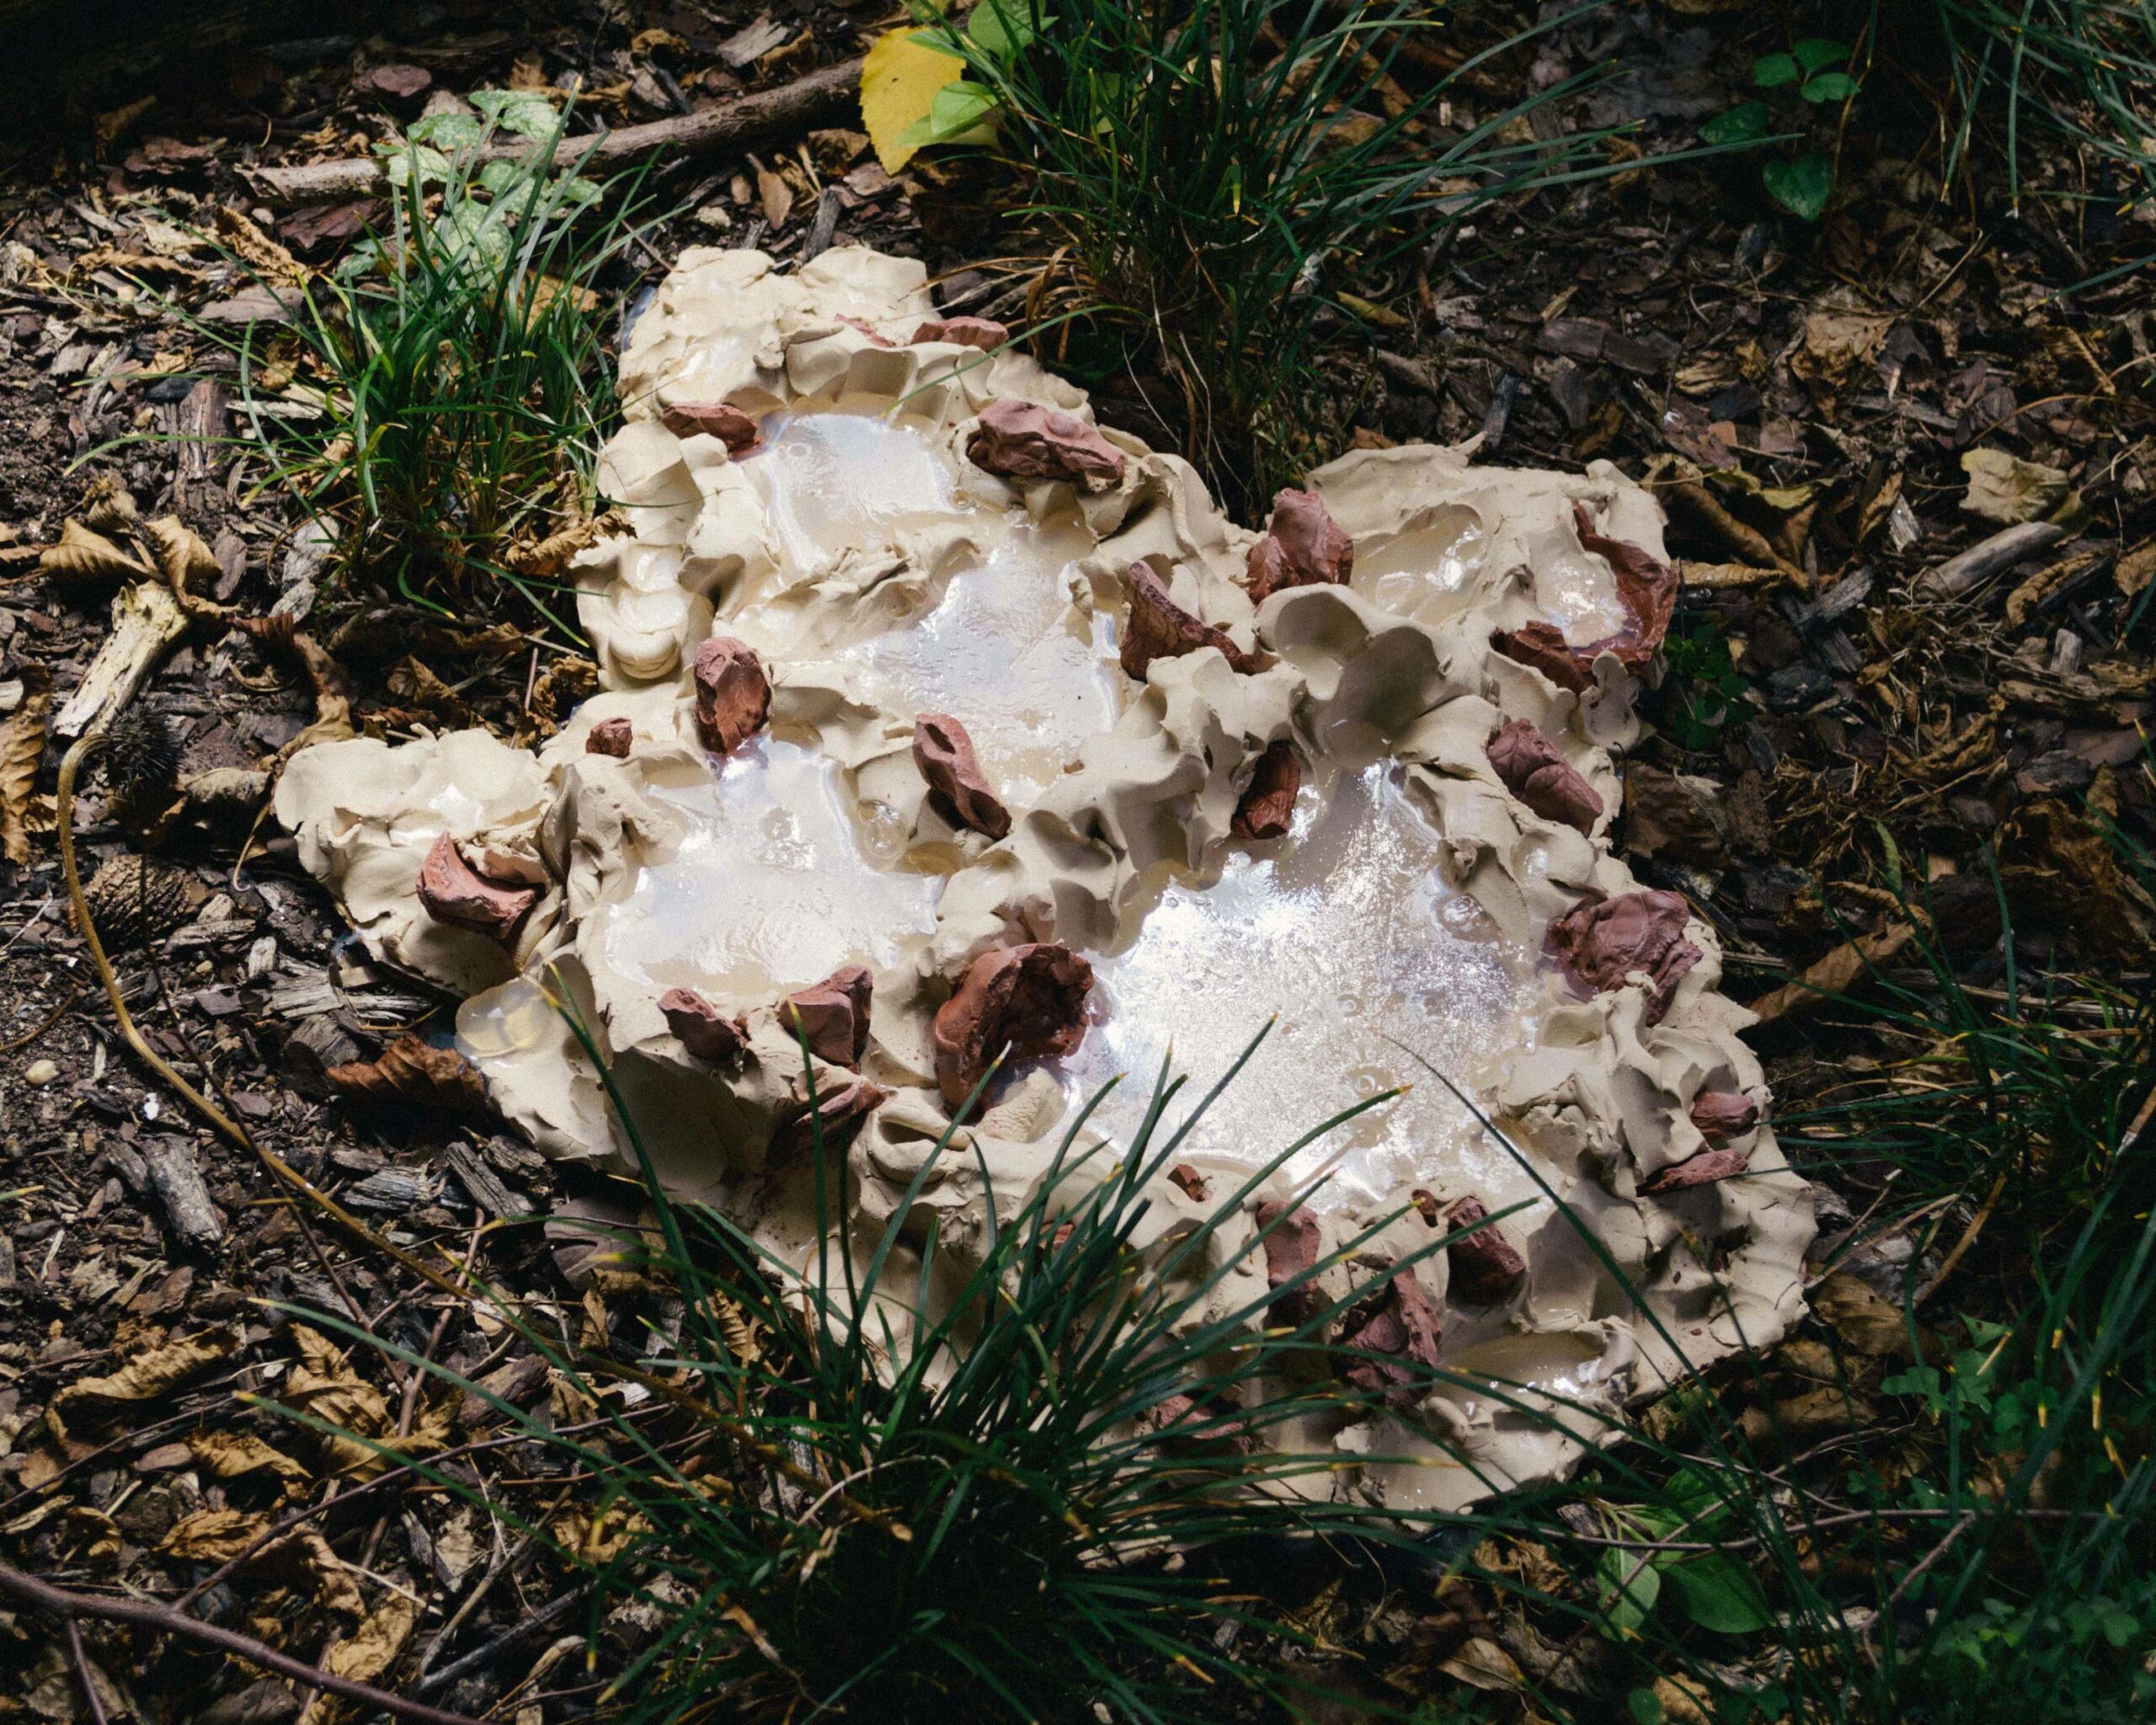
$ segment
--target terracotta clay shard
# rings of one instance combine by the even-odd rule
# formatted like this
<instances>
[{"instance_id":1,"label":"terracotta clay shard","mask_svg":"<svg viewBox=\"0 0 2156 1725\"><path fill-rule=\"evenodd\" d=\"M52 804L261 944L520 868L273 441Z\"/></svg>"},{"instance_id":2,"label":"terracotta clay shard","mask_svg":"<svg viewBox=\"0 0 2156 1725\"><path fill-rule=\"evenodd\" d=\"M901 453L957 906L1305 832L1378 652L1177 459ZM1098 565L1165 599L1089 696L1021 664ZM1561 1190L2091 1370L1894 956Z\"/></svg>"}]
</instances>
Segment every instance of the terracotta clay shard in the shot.
<instances>
[{"instance_id":1,"label":"terracotta clay shard","mask_svg":"<svg viewBox=\"0 0 2156 1725\"><path fill-rule=\"evenodd\" d=\"M1693 1124L1710 1144L1720 1145L1750 1131L1758 1124L1760 1112L1754 1100L1740 1092L1707 1091L1698 1093L1690 1105L1689 1117Z\"/></svg>"},{"instance_id":2,"label":"terracotta clay shard","mask_svg":"<svg viewBox=\"0 0 2156 1725\"><path fill-rule=\"evenodd\" d=\"M1011 336L1008 327L997 321L979 317L963 316L926 320L916 328L910 339L912 344L936 342L951 343L991 352L1007 344Z\"/></svg>"},{"instance_id":3,"label":"terracotta clay shard","mask_svg":"<svg viewBox=\"0 0 2156 1725\"><path fill-rule=\"evenodd\" d=\"M505 886L487 879L470 866L450 836L439 836L422 863L417 890L420 903L435 920L474 931L506 945L541 895L536 887Z\"/></svg>"},{"instance_id":4,"label":"terracotta clay shard","mask_svg":"<svg viewBox=\"0 0 2156 1725\"><path fill-rule=\"evenodd\" d=\"M1196 1167L1187 1163L1179 1163L1168 1171L1167 1178L1193 1202L1203 1202L1208 1195L1209 1183Z\"/></svg>"},{"instance_id":5,"label":"terracotta clay shard","mask_svg":"<svg viewBox=\"0 0 2156 1725\"><path fill-rule=\"evenodd\" d=\"M1268 1286L1278 1290L1317 1265L1322 1243L1321 1228L1315 1215L1305 1207L1289 1211L1284 1204L1269 1201L1259 1204L1254 1215L1260 1230L1272 1229L1263 1240ZM1275 1322L1298 1327L1322 1311L1329 1302L1314 1279L1278 1295L1269 1311Z\"/></svg>"},{"instance_id":6,"label":"terracotta clay shard","mask_svg":"<svg viewBox=\"0 0 2156 1725\"><path fill-rule=\"evenodd\" d=\"M670 1029L692 1057L715 1062L728 1062L738 1057L746 1044L746 1023L740 1018L728 1018L700 994L683 987L667 990L658 1003Z\"/></svg>"},{"instance_id":7,"label":"terracotta clay shard","mask_svg":"<svg viewBox=\"0 0 2156 1725\"><path fill-rule=\"evenodd\" d=\"M761 442L759 423L745 411L724 402L690 402L670 403L662 410L661 423L680 438L701 434L718 437L733 456L739 456L754 451Z\"/></svg>"},{"instance_id":8,"label":"terracotta clay shard","mask_svg":"<svg viewBox=\"0 0 2156 1725\"><path fill-rule=\"evenodd\" d=\"M924 713L916 718L912 745L913 758L941 812L955 825L977 830L994 840L1004 839L1011 829L1011 815L980 770L973 743L963 726L949 714Z\"/></svg>"},{"instance_id":9,"label":"terracotta clay shard","mask_svg":"<svg viewBox=\"0 0 2156 1725\"><path fill-rule=\"evenodd\" d=\"M1520 718L1506 724L1490 738L1486 752L1493 769L1512 793L1536 814L1588 834L1606 805L1582 774L1566 762L1545 734L1530 721Z\"/></svg>"},{"instance_id":10,"label":"terracotta clay shard","mask_svg":"<svg viewBox=\"0 0 2156 1725\"><path fill-rule=\"evenodd\" d=\"M1640 1186L1644 1194L1661 1194L1695 1188L1743 1174L1748 1163L1748 1152L1741 1149L1728 1148L1698 1153L1684 1162L1662 1170Z\"/></svg>"},{"instance_id":11,"label":"terracotta clay shard","mask_svg":"<svg viewBox=\"0 0 2156 1725\"><path fill-rule=\"evenodd\" d=\"M1529 1268L1525 1258L1493 1225L1485 1225L1446 1247L1449 1274L1449 1290L1459 1298L1475 1304L1492 1304L1508 1296L1518 1284ZM1470 1195L1455 1201L1444 1214L1449 1230L1457 1231L1486 1222L1488 1209L1477 1199Z\"/></svg>"},{"instance_id":12,"label":"terracotta clay shard","mask_svg":"<svg viewBox=\"0 0 2156 1725\"><path fill-rule=\"evenodd\" d=\"M1238 673L1253 670L1253 662L1224 631L1198 620L1174 602L1161 579L1145 563L1134 563L1125 574L1130 606L1123 628L1119 658L1123 670L1134 680L1144 681L1148 668L1155 659L1177 657L1209 646L1219 649Z\"/></svg>"},{"instance_id":13,"label":"terracotta clay shard","mask_svg":"<svg viewBox=\"0 0 2156 1725\"><path fill-rule=\"evenodd\" d=\"M794 1103L785 1110L774 1131L771 1147L783 1155L813 1151L819 1133L827 1151L850 1139L861 1120L887 1097L888 1092L866 1079L857 1079L841 1087L828 1091L819 1089L813 1112L805 1100Z\"/></svg>"},{"instance_id":14,"label":"terracotta clay shard","mask_svg":"<svg viewBox=\"0 0 2156 1725\"><path fill-rule=\"evenodd\" d=\"M1290 489L1278 492L1267 533L1251 547L1246 558L1246 585L1254 603L1283 588L1323 584L1348 585L1353 568L1353 541L1337 526L1321 496L1312 492Z\"/></svg>"},{"instance_id":15,"label":"terracotta clay shard","mask_svg":"<svg viewBox=\"0 0 2156 1725\"><path fill-rule=\"evenodd\" d=\"M1301 766L1292 745L1283 738L1271 744L1259 758L1249 782L1239 799L1231 823L1231 830L1237 836L1256 842L1284 837L1290 829L1294 803L1301 784Z\"/></svg>"},{"instance_id":16,"label":"terracotta clay shard","mask_svg":"<svg viewBox=\"0 0 2156 1725\"><path fill-rule=\"evenodd\" d=\"M1690 911L1683 895L1666 890L1642 890L1582 905L1550 923L1547 944L1570 980L1585 994L1621 989L1633 973L1643 973L1649 978L1646 1024L1660 1023L1678 982L1704 957L1700 949L1683 937Z\"/></svg>"},{"instance_id":17,"label":"terracotta clay shard","mask_svg":"<svg viewBox=\"0 0 2156 1725\"><path fill-rule=\"evenodd\" d=\"M706 746L717 754L730 755L766 723L771 702L771 685L757 655L746 644L733 638L712 637L696 648L693 663L696 726Z\"/></svg>"},{"instance_id":18,"label":"terracotta clay shard","mask_svg":"<svg viewBox=\"0 0 2156 1725\"><path fill-rule=\"evenodd\" d=\"M1093 982L1088 961L1059 944L1041 943L1014 946L985 954L973 963L957 992L937 1011L931 1028L938 1086L947 1104L955 1108L963 1104L993 1062L1007 1049L1011 1060L1060 1057L1074 1052L1084 1037L1086 1002Z\"/></svg>"},{"instance_id":19,"label":"terracotta clay shard","mask_svg":"<svg viewBox=\"0 0 2156 1725\"><path fill-rule=\"evenodd\" d=\"M1601 653L1613 653L1627 669L1636 670L1651 661L1667 634L1679 586L1674 569L1636 545L1597 533L1586 506L1575 503L1575 520L1582 547L1610 563L1619 598L1630 615L1628 625L1614 634L1579 647L1572 646L1557 626L1538 619L1517 630L1495 632L1491 640L1499 651L1542 672L1560 686L1581 693L1593 686L1592 665Z\"/></svg>"},{"instance_id":20,"label":"terracotta clay shard","mask_svg":"<svg viewBox=\"0 0 2156 1725\"><path fill-rule=\"evenodd\" d=\"M1575 518L1582 545L1587 551L1604 558L1611 566L1620 598L1631 615L1631 628L1605 643L1630 667L1648 661L1663 642L1673 616L1678 588L1678 579L1673 568L1631 542L1604 536L1594 530L1592 515L1584 505L1575 503Z\"/></svg>"},{"instance_id":21,"label":"terracotta clay shard","mask_svg":"<svg viewBox=\"0 0 2156 1725\"><path fill-rule=\"evenodd\" d=\"M1045 479L1067 481L1086 493L1105 492L1123 480L1125 458L1096 429L1074 416L1037 403L1003 398L985 408L967 443L968 459L990 473L1024 480Z\"/></svg>"},{"instance_id":22,"label":"terracotta clay shard","mask_svg":"<svg viewBox=\"0 0 2156 1725\"><path fill-rule=\"evenodd\" d=\"M587 734L585 748L588 754L625 759L630 755L633 740L633 729L629 718L618 716L597 722Z\"/></svg>"},{"instance_id":23,"label":"terracotta clay shard","mask_svg":"<svg viewBox=\"0 0 2156 1725\"><path fill-rule=\"evenodd\" d=\"M822 982L788 996L781 1017L789 1031L798 1027L813 1055L829 1063L857 1071L867 1045L873 985L871 973L865 966L857 964L843 966Z\"/></svg>"},{"instance_id":24,"label":"terracotta clay shard","mask_svg":"<svg viewBox=\"0 0 2156 1725\"><path fill-rule=\"evenodd\" d=\"M1411 1406L1433 1386L1431 1375L1438 1365L1442 1331L1440 1311L1412 1268L1396 1268L1374 1306L1352 1316L1343 1346L1383 1357L1357 1360L1341 1374L1347 1382L1365 1391L1381 1393L1387 1402L1397 1407Z\"/></svg>"}]
</instances>

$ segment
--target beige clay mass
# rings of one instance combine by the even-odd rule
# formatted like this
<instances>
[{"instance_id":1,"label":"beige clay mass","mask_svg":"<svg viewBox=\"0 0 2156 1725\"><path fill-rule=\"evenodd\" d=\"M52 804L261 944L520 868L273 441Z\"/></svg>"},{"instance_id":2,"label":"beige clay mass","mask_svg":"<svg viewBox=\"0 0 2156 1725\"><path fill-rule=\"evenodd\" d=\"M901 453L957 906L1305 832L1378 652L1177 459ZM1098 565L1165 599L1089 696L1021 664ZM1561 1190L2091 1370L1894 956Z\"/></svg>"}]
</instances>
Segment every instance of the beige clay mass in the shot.
<instances>
[{"instance_id":1,"label":"beige clay mass","mask_svg":"<svg viewBox=\"0 0 2156 1725\"><path fill-rule=\"evenodd\" d=\"M1092 423L1083 393L1021 355L914 336L936 314L917 262L841 248L789 274L755 251L687 252L636 327L622 367L627 419L600 470L631 528L580 558L579 611L605 686L534 756L479 732L311 747L284 774L275 810L374 951L467 993L458 1034L501 1112L549 1154L620 1165L627 1151L594 1072L533 978L557 975L584 1009L670 1187L716 1204L798 1261L814 1242L813 1185L798 1149L803 1055L782 1003L828 982L815 1089L846 1105L856 1245L872 1243L949 1124L931 1023L979 959L1024 943L1055 943L1087 958L1095 980L1079 1045L1011 1081L933 1171L918 1200L956 1263L1039 1181L1082 1098L1129 1073L1088 1124L1118 1140L1136 1124L1168 1045L1201 1092L1272 1018L1267 1041L1191 1136L1180 1179L1160 1181L1141 1244L1169 1240L1333 1111L1406 1082L1414 1088L1289 1159L1223 1231L1228 1250L1255 1236L1261 1201L1300 1203L1322 1251L1399 1212L1324 1283L1333 1295L1481 1208L1498 1212L1491 1252L1430 1256L1414 1272L1441 1314L1443 1365L1461 1379L1395 1413L1296 1429L1295 1444L1383 1460L1326 1476L1372 1503L1453 1506L1571 1466L1626 1402L1736 1348L1770 1344L1797 1316L1812 1203L1761 1119L1768 1097L1708 926L1636 882L1604 837L1644 653L1616 566L1660 569L1661 521L1651 498L1605 462L1579 476L1475 467L1470 451L1415 446L1352 454L1307 482L1353 550L1349 580L1285 586L1253 604L1245 569L1257 535L1225 519L1188 464ZM691 660L713 635L744 644L769 678L768 723L721 760L697 724ZM999 477L969 457L1026 419L1027 403L1054 409L1097 453L1075 478ZM537 897L506 943L430 915L417 895L428 858ZM921 713L958 718L1008 831L993 839L925 779L914 744ZM1134 564L1141 563L1209 644L1127 671ZM1246 792L1290 755L1300 777L1259 837L1234 831ZM1262 1304L1267 1255L1255 1251L1214 1292L1219 1312ZM1584 1226L1646 1297L1636 1311L1579 1234ZM1504 1132L1502 1145L1413 1056L1452 1078ZM695 995L704 1017L668 1017L669 990Z\"/></svg>"}]
</instances>

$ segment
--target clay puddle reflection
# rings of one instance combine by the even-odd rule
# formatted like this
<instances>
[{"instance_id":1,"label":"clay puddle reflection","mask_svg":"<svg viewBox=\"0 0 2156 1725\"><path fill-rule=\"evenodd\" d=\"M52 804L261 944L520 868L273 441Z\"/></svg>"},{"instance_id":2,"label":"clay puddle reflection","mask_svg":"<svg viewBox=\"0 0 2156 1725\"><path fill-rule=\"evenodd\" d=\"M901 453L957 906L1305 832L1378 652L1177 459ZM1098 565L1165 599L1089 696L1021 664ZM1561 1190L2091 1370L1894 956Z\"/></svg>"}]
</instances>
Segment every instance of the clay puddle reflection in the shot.
<instances>
[{"instance_id":1,"label":"clay puddle reflection","mask_svg":"<svg viewBox=\"0 0 2156 1725\"><path fill-rule=\"evenodd\" d=\"M1314 1201L1321 1207L1385 1195L1406 1183L1497 1198L1524 1182L1502 1149L1486 1140L1470 1113L1386 1037L1396 1037L1471 1092L1497 1056L1534 1046L1540 988L1527 955L1507 950L1477 904L1443 881L1440 835L1410 804L1393 765L1336 776L1328 792L1306 788L1288 840L1232 852L1214 884L1167 883L1121 951L1097 957L1096 1021L1083 1047L1060 1068L1075 1104L1119 1071L1129 1075L1091 1122L1122 1138L1139 1123L1171 1039L1177 1070L1192 1076L1168 1118L1179 1122L1274 1012L1279 1020L1249 1064L1206 1114L1186 1146L1257 1167L1343 1107L1405 1082L1413 1092L1358 1118L1298 1154L1287 1170L1299 1180L1331 1164L1336 1176Z\"/></svg>"},{"instance_id":2,"label":"clay puddle reflection","mask_svg":"<svg viewBox=\"0 0 2156 1725\"><path fill-rule=\"evenodd\" d=\"M1107 616L1081 611L1069 598L1072 565L1091 547L1092 539L1076 524L1042 526L1015 525L985 559L951 574L940 598L926 611L839 653L832 661L853 670L862 694L899 718L929 712L954 714L969 730L985 771L1006 803L1018 808L1031 803L1074 761L1085 740L1113 728L1129 683L1117 664L1114 627Z\"/></svg>"},{"instance_id":3,"label":"clay puddle reflection","mask_svg":"<svg viewBox=\"0 0 2156 1725\"><path fill-rule=\"evenodd\" d=\"M817 981L848 961L891 965L909 942L932 932L942 876L878 869L869 861L835 764L817 751L774 737L755 739L723 764L714 778L654 788L654 797L684 818L686 836L670 859L642 868L627 896L590 912L606 966L659 992L675 985L694 988L728 1006L755 1004Z\"/></svg>"},{"instance_id":4,"label":"clay puddle reflection","mask_svg":"<svg viewBox=\"0 0 2156 1725\"><path fill-rule=\"evenodd\" d=\"M785 562L804 572L824 568L848 551L885 546L905 528L944 523L966 511L953 500L953 478L945 457L916 423L885 415L888 402L877 398L844 399L771 414L760 421L766 446L739 462L764 500L768 521Z\"/></svg>"}]
</instances>

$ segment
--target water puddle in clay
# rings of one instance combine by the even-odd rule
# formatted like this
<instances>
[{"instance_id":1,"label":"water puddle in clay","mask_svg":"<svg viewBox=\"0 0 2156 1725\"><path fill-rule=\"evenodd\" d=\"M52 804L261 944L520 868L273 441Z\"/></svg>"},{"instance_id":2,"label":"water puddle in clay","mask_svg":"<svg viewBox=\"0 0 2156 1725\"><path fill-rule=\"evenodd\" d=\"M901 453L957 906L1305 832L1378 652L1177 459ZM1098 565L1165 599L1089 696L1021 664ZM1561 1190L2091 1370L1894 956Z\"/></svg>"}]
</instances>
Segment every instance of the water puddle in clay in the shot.
<instances>
[{"instance_id":1,"label":"water puddle in clay","mask_svg":"<svg viewBox=\"0 0 2156 1725\"><path fill-rule=\"evenodd\" d=\"M1006 803L1017 809L1030 804L1075 759L1082 742L1114 725L1127 682L1117 664L1113 623L1106 615L1082 613L1069 599L1071 565L1092 548L1092 539L1079 526L1020 524L1013 528L985 560L953 573L933 607L835 655L834 662L853 670L861 694L900 718L930 711L952 714L965 726L986 775Z\"/></svg>"},{"instance_id":2,"label":"water puddle in clay","mask_svg":"<svg viewBox=\"0 0 2156 1725\"><path fill-rule=\"evenodd\" d=\"M1488 547L1481 520L1474 510L1455 505L1438 510L1428 523L1358 556L1352 582L1355 588L1394 614L1433 626L1460 611L1476 598L1468 584L1482 569ZM1630 622L1606 562L1582 550L1568 533L1553 527L1529 537L1527 553L1536 608L1573 643L1580 645L1616 633Z\"/></svg>"},{"instance_id":3,"label":"water puddle in clay","mask_svg":"<svg viewBox=\"0 0 2156 1725\"><path fill-rule=\"evenodd\" d=\"M1169 1116L1177 1122L1276 1012L1274 1029L1186 1141L1187 1148L1257 1167L1345 1106L1403 1083L1413 1092L1361 1115L1300 1152L1286 1167L1299 1179L1330 1165L1336 1176L1314 1201L1321 1207L1385 1195L1404 1183L1428 1184L1445 1195L1474 1191L1495 1202L1523 1182L1504 1151L1484 1139L1470 1113L1387 1037L1396 1037L1472 1093L1493 1059L1534 1045L1538 994L1531 961L1507 949L1474 900L1444 883L1438 833L1412 809L1390 763L1335 777L1328 793L1306 787L1289 839L1231 852L1216 883L1167 884L1122 951L1096 959L1095 1025L1061 1071L1075 1103L1121 1071L1129 1075L1090 1123L1125 1138L1144 1114L1163 1054L1171 1042L1176 1068L1193 1078Z\"/></svg>"},{"instance_id":4,"label":"water puddle in clay","mask_svg":"<svg viewBox=\"0 0 2156 1725\"><path fill-rule=\"evenodd\" d=\"M692 987L725 1004L750 1005L819 980L846 962L893 964L910 941L932 932L942 878L878 868L869 862L835 764L818 752L774 737L754 740L722 765L715 779L654 788L653 795L684 818L687 835L670 859L641 868L627 896L590 912L606 966L658 991L676 985Z\"/></svg>"},{"instance_id":5,"label":"water puddle in clay","mask_svg":"<svg viewBox=\"0 0 2156 1725\"><path fill-rule=\"evenodd\" d=\"M1426 526L1399 536L1367 554L1358 553L1351 584L1390 612L1433 625L1464 608L1470 597L1464 590L1469 578L1481 567L1486 542L1479 516L1469 508L1451 506L1438 510Z\"/></svg>"},{"instance_id":6,"label":"water puddle in clay","mask_svg":"<svg viewBox=\"0 0 2156 1725\"><path fill-rule=\"evenodd\" d=\"M1545 615L1559 626L1570 643L1582 644L1614 635L1630 625L1630 616L1618 597L1614 576L1606 561L1582 549L1571 533L1553 528L1533 536L1526 542L1536 604Z\"/></svg>"},{"instance_id":7,"label":"water puddle in clay","mask_svg":"<svg viewBox=\"0 0 2156 1725\"><path fill-rule=\"evenodd\" d=\"M889 403L878 398L857 402L845 399L771 414L760 421L765 447L741 458L740 467L760 491L779 549L787 564L803 571L825 567L848 550L885 545L908 526L947 522L963 510L953 502L953 478L946 458L918 424L884 416Z\"/></svg>"},{"instance_id":8,"label":"water puddle in clay","mask_svg":"<svg viewBox=\"0 0 2156 1725\"><path fill-rule=\"evenodd\" d=\"M1599 1365L1606 1346L1600 1338L1565 1333L1506 1337L1476 1343L1447 1359L1448 1370L1488 1381L1496 1392L1490 1398L1492 1412L1502 1414L1522 1390L1535 1390L1570 1400L1581 1400L1593 1393L1604 1377ZM1463 1386L1454 1391L1466 1417L1474 1418L1480 1401Z\"/></svg>"}]
</instances>

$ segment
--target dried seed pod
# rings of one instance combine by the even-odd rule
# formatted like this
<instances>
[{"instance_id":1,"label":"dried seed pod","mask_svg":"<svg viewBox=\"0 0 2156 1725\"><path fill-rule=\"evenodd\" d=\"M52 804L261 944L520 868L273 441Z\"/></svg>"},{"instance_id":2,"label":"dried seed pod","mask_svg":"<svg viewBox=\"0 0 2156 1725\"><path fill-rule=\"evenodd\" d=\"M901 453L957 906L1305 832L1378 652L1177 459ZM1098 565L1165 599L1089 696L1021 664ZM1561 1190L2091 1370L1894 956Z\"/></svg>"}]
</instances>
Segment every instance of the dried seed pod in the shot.
<instances>
[{"instance_id":1,"label":"dried seed pod","mask_svg":"<svg viewBox=\"0 0 2156 1725\"><path fill-rule=\"evenodd\" d=\"M104 862L84 886L84 899L103 943L110 951L150 943L163 937L188 917L201 895L199 884L186 872L131 852L124 852Z\"/></svg>"},{"instance_id":2,"label":"dried seed pod","mask_svg":"<svg viewBox=\"0 0 2156 1725\"><path fill-rule=\"evenodd\" d=\"M165 717L141 704L130 704L117 715L105 731L104 774L115 793L126 803L139 805L168 798L175 792L182 747L179 736Z\"/></svg>"}]
</instances>

